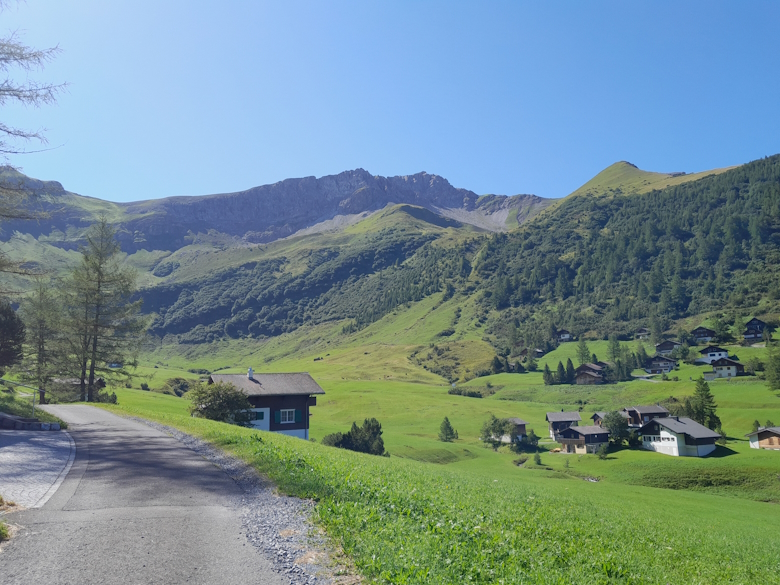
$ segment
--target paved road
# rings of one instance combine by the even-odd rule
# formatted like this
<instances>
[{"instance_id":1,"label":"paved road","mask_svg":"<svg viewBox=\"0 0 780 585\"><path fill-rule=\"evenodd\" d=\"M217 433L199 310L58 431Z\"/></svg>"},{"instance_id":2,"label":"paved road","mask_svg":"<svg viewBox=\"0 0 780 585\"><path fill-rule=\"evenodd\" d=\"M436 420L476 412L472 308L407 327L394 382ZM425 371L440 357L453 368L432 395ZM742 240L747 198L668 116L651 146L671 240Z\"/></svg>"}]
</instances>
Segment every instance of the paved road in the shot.
<instances>
[{"instance_id":1,"label":"paved road","mask_svg":"<svg viewBox=\"0 0 780 585\"><path fill-rule=\"evenodd\" d=\"M241 490L222 471L162 432L93 407L75 405L50 407L49 411L66 421L76 446L76 458L64 482L43 507L9 514L6 519L22 527L0 553L0 581L5 585L34 583L89 584L199 584L266 583L274 585L285 582L242 534L239 505Z\"/></svg>"},{"instance_id":2,"label":"paved road","mask_svg":"<svg viewBox=\"0 0 780 585\"><path fill-rule=\"evenodd\" d=\"M0 493L5 499L25 508L41 507L56 490L67 475L75 455L75 446L67 431L20 431L2 430L0 434Z\"/></svg>"}]
</instances>

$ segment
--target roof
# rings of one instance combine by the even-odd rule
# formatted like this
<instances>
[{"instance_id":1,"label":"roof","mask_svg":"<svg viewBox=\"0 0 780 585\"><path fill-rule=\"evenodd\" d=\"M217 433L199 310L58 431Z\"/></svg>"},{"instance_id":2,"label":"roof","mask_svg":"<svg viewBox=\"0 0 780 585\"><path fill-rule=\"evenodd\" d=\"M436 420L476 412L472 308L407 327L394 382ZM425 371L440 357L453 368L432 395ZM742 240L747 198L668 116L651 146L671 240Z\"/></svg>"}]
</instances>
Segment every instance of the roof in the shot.
<instances>
[{"instance_id":1,"label":"roof","mask_svg":"<svg viewBox=\"0 0 780 585\"><path fill-rule=\"evenodd\" d=\"M600 412L595 412L593 416L589 418L594 419L598 417L598 418L602 419L609 413L606 411L598 411ZM624 418L628 418L628 416L626 412L622 410L623 411L616 411Z\"/></svg>"},{"instance_id":2,"label":"roof","mask_svg":"<svg viewBox=\"0 0 780 585\"><path fill-rule=\"evenodd\" d=\"M648 406L638 406L628 407L623 410L625 411L634 410L641 415L648 414L657 414L670 413L667 409L659 405L652 405Z\"/></svg>"},{"instance_id":3,"label":"roof","mask_svg":"<svg viewBox=\"0 0 780 585\"><path fill-rule=\"evenodd\" d=\"M587 369L584 369L576 373L576 377L583 376L588 376L599 379L603 379L603 375L601 373L592 371Z\"/></svg>"},{"instance_id":4,"label":"roof","mask_svg":"<svg viewBox=\"0 0 780 585\"><path fill-rule=\"evenodd\" d=\"M518 418L515 417L506 419L508 421L516 425L522 425L529 424L525 420Z\"/></svg>"},{"instance_id":5,"label":"roof","mask_svg":"<svg viewBox=\"0 0 780 585\"><path fill-rule=\"evenodd\" d=\"M706 348L702 349L699 353L703 354L711 352L724 352L728 353L728 350L721 348L717 346L707 346Z\"/></svg>"},{"instance_id":6,"label":"roof","mask_svg":"<svg viewBox=\"0 0 780 585\"><path fill-rule=\"evenodd\" d=\"M710 334L714 336L716 332L714 330L707 328L703 326L699 326L691 331L691 334L702 333Z\"/></svg>"},{"instance_id":7,"label":"roof","mask_svg":"<svg viewBox=\"0 0 780 585\"><path fill-rule=\"evenodd\" d=\"M582 426L570 427L568 430L584 435L608 434L609 430L599 426L592 425L588 426Z\"/></svg>"},{"instance_id":8,"label":"roof","mask_svg":"<svg viewBox=\"0 0 780 585\"><path fill-rule=\"evenodd\" d=\"M670 340L666 340L654 346L657 348L666 347L671 347L673 348L677 346L681 346L679 342L672 341Z\"/></svg>"},{"instance_id":9,"label":"roof","mask_svg":"<svg viewBox=\"0 0 780 585\"><path fill-rule=\"evenodd\" d=\"M711 362L711 366L739 366L744 367L741 363L735 360L727 358L720 358Z\"/></svg>"},{"instance_id":10,"label":"roof","mask_svg":"<svg viewBox=\"0 0 780 585\"><path fill-rule=\"evenodd\" d=\"M754 323L758 325L764 326L767 324L766 323L754 317L747 323L748 327L751 323Z\"/></svg>"},{"instance_id":11,"label":"roof","mask_svg":"<svg viewBox=\"0 0 780 585\"><path fill-rule=\"evenodd\" d=\"M557 335L570 334L570 332L568 330L562 329L557 332L559 334Z\"/></svg>"},{"instance_id":12,"label":"roof","mask_svg":"<svg viewBox=\"0 0 780 585\"><path fill-rule=\"evenodd\" d=\"M657 355L650 359L653 361L672 362L676 364L676 360L673 359L666 356L661 355Z\"/></svg>"},{"instance_id":13,"label":"roof","mask_svg":"<svg viewBox=\"0 0 780 585\"><path fill-rule=\"evenodd\" d=\"M637 328L637 333L648 333L650 332L649 329L643 327L638 329Z\"/></svg>"},{"instance_id":14,"label":"roof","mask_svg":"<svg viewBox=\"0 0 780 585\"><path fill-rule=\"evenodd\" d=\"M642 426L639 430L640 434L650 424L658 424L676 433L682 433L696 439L719 438L721 435L691 419L686 417L666 417L668 418L655 419Z\"/></svg>"},{"instance_id":15,"label":"roof","mask_svg":"<svg viewBox=\"0 0 780 585\"><path fill-rule=\"evenodd\" d=\"M547 412L546 417L547 422L562 422L577 421L581 421L581 418L579 412Z\"/></svg>"},{"instance_id":16,"label":"roof","mask_svg":"<svg viewBox=\"0 0 780 585\"><path fill-rule=\"evenodd\" d=\"M251 379L245 374L213 374L209 376L209 381L215 383L219 382L230 383L249 396L311 395L325 393L307 372L300 373L254 373Z\"/></svg>"},{"instance_id":17,"label":"roof","mask_svg":"<svg viewBox=\"0 0 780 585\"><path fill-rule=\"evenodd\" d=\"M780 427L776 426L774 427L762 427L757 430L752 432L745 435L746 437L758 434L758 433L765 432L767 431L775 434L780 436Z\"/></svg>"},{"instance_id":18,"label":"roof","mask_svg":"<svg viewBox=\"0 0 780 585\"><path fill-rule=\"evenodd\" d=\"M596 372L600 372L603 368L601 365L593 363L586 363L582 364L576 368L576 371L579 372L583 370L591 370Z\"/></svg>"}]
</instances>

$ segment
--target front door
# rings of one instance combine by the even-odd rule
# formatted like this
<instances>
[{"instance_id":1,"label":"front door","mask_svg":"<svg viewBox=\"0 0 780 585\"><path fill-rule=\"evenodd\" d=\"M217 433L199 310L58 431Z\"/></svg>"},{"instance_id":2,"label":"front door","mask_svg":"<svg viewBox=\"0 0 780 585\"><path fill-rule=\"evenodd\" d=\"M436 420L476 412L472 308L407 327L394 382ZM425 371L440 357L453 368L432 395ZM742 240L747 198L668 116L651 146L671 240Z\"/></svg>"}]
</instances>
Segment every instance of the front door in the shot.
<instances>
[{"instance_id":1,"label":"front door","mask_svg":"<svg viewBox=\"0 0 780 585\"><path fill-rule=\"evenodd\" d=\"M268 431L270 430L270 408L254 408L249 410L252 414L251 423L251 427L259 430Z\"/></svg>"}]
</instances>

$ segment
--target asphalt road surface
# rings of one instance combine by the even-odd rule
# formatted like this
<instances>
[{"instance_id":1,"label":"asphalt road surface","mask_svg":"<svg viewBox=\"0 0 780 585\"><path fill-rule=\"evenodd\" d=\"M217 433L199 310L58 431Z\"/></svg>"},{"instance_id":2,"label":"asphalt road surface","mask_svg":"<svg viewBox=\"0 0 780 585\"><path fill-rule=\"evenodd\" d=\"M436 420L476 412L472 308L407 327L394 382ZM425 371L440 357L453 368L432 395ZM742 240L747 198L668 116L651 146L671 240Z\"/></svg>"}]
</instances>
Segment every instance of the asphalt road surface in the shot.
<instances>
[{"instance_id":1,"label":"asphalt road surface","mask_svg":"<svg viewBox=\"0 0 780 585\"><path fill-rule=\"evenodd\" d=\"M6 585L37 583L78 584L217 584L284 583L282 576L272 572L270 563L249 543L242 532L239 506L241 490L225 473L172 438L144 425L86 405L50 406L48 410L69 423L69 431L76 444L76 457L66 478L42 508L23 510L7 515L5 520L20 527L14 539L4 544L0 553L0 583Z\"/></svg>"}]
</instances>

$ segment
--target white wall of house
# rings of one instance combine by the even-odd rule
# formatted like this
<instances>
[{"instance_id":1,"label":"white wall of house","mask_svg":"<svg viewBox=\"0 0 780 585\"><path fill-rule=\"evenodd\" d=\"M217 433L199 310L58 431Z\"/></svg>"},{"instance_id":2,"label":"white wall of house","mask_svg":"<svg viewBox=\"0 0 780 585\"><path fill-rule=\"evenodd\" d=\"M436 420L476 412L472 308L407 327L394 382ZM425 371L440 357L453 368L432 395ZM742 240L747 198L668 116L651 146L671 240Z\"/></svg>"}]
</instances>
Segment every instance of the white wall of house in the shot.
<instances>
[{"instance_id":1,"label":"white wall of house","mask_svg":"<svg viewBox=\"0 0 780 585\"><path fill-rule=\"evenodd\" d=\"M717 378L723 378L736 377L737 373L737 368L734 366L714 366L713 368Z\"/></svg>"},{"instance_id":2,"label":"white wall of house","mask_svg":"<svg viewBox=\"0 0 780 585\"><path fill-rule=\"evenodd\" d=\"M249 411L255 413L255 417L250 423L251 427L258 430L269 431L270 429L270 408L254 408Z\"/></svg>"},{"instance_id":3,"label":"white wall of house","mask_svg":"<svg viewBox=\"0 0 780 585\"><path fill-rule=\"evenodd\" d=\"M709 352L697 360L698 362L710 364L713 361L723 358L728 358L729 356L728 351L724 351L720 352Z\"/></svg>"},{"instance_id":4,"label":"white wall of house","mask_svg":"<svg viewBox=\"0 0 780 585\"><path fill-rule=\"evenodd\" d=\"M644 449L650 450L672 456L680 456L680 446L685 447L685 443L684 436L674 433L660 426L660 435L642 435L642 445Z\"/></svg>"},{"instance_id":5,"label":"white wall of house","mask_svg":"<svg viewBox=\"0 0 780 585\"><path fill-rule=\"evenodd\" d=\"M295 430L274 431L280 434L291 436L303 439L309 441L309 433L308 429L297 429Z\"/></svg>"},{"instance_id":6,"label":"white wall of house","mask_svg":"<svg viewBox=\"0 0 780 585\"><path fill-rule=\"evenodd\" d=\"M760 448L758 435L757 434L749 437L749 443L751 448L759 449Z\"/></svg>"}]
</instances>

